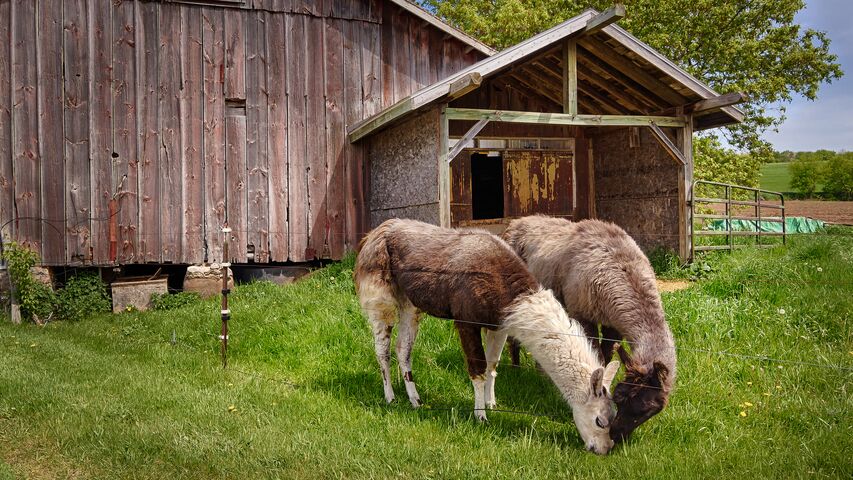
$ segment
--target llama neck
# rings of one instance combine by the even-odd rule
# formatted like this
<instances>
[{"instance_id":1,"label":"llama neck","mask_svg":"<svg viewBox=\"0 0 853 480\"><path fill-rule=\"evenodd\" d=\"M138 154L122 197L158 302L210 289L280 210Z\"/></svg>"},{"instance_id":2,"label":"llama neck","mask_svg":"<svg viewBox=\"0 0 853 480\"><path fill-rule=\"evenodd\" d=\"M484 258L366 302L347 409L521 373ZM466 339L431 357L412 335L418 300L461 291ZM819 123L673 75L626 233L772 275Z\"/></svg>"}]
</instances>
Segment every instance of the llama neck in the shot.
<instances>
[{"instance_id":1,"label":"llama neck","mask_svg":"<svg viewBox=\"0 0 853 480\"><path fill-rule=\"evenodd\" d=\"M586 400L589 392L590 378L593 371L602 366L580 324L568 316L549 290L541 290L521 298L508 308L509 313L503 322L503 329L510 335L519 340L530 353L556 385L566 400L572 405Z\"/></svg>"},{"instance_id":2,"label":"llama neck","mask_svg":"<svg viewBox=\"0 0 853 480\"><path fill-rule=\"evenodd\" d=\"M676 354L673 336L666 323L662 322L655 328L644 331L628 339L631 344L631 365L641 366L645 369L650 370L655 362L663 364L669 372L663 386L664 390L670 390L676 375Z\"/></svg>"}]
</instances>

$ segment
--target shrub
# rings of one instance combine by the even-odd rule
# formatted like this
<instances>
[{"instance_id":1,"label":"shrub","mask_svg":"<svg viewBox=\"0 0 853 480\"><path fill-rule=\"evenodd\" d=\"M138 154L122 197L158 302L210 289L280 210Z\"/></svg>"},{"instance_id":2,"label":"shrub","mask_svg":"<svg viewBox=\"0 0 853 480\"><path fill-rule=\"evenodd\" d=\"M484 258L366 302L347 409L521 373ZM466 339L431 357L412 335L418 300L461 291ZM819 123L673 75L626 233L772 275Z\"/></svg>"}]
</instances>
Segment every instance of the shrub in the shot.
<instances>
[{"instance_id":1,"label":"shrub","mask_svg":"<svg viewBox=\"0 0 853 480\"><path fill-rule=\"evenodd\" d=\"M77 319L99 313L105 313L111 311L111 304L105 284L96 272L84 272L71 277L57 295L58 301L56 307L58 317L65 319Z\"/></svg>"},{"instance_id":2,"label":"shrub","mask_svg":"<svg viewBox=\"0 0 853 480\"><path fill-rule=\"evenodd\" d=\"M197 292L180 292L172 294L167 293L163 294L151 294L151 304L153 310L170 310L184 307L193 303L200 301L201 297Z\"/></svg>"},{"instance_id":3,"label":"shrub","mask_svg":"<svg viewBox=\"0 0 853 480\"><path fill-rule=\"evenodd\" d=\"M789 168L791 175L790 185L794 189L802 193L807 197L812 197L817 190L817 186L822 180L822 172L820 166L821 164L816 161L799 159L789 164Z\"/></svg>"},{"instance_id":4,"label":"shrub","mask_svg":"<svg viewBox=\"0 0 853 480\"><path fill-rule=\"evenodd\" d=\"M837 155L826 164L825 177L826 178L823 190L825 194L831 198L838 200L853 200L853 155Z\"/></svg>"},{"instance_id":5,"label":"shrub","mask_svg":"<svg viewBox=\"0 0 853 480\"><path fill-rule=\"evenodd\" d=\"M52 315L56 307L57 299L55 294L49 286L35 280L30 270L38 261L38 254L25 246L21 246L14 241L4 246L3 258L6 262L10 278L21 309L21 314L24 319L39 323L48 320Z\"/></svg>"}]
</instances>

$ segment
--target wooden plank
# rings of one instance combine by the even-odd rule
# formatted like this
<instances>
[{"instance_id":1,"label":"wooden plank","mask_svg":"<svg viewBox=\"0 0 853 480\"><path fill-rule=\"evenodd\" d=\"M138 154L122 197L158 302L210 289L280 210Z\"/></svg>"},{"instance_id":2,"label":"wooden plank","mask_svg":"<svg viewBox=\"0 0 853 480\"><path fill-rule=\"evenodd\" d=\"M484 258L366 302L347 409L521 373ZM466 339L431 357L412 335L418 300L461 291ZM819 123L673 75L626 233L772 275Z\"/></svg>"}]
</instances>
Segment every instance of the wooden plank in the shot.
<instances>
[{"instance_id":1,"label":"wooden plank","mask_svg":"<svg viewBox=\"0 0 853 480\"><path fill-rule=\"evenodd\" d=\"M402 13L398 12L393 18L393 37L394 53L393 57L395 74L394 79L394 101L397 102L413 93L413 80L412 75L414 60L412 50L412 41L410 37L409 23L410 17Z\"/></svg>"},{"instance_id":2,"label":"wooden plank","mask_svg":"<svg viewBox=\"0 0 853 480\"><path fill-rule=\"evenodd\" d=\"M451 227L457 227L460 221L467 221L473 219L471 163L471 152L465 152L452 160L450 164L451 188L450 196L451 208Z\"/></svg>"},{"instance_id":3,"label":"wooden plank","mask_svg":"<svg viewBox=\"0 0 853 480\"><path fill-rule=\"evenodd\" d=\"M591 183L593 180L590 175L588 152L588 141L582 128L578 128L575 137L573 164L575 175L573 180L575 195L573 205L573 220L582 220L590 217L590 203L592 200L590 197Z\"/></svg>"},{"instance_id":4,"label":"wooden plank","mask_svg":"<svg viewBox=\"0 0 853 480\"><path fill-rule=\"evenodd\" d=\"M469 47L487 56L494 54L495 50L482 43L451 26L439 20L438 18L406 0L389 0L394 4L420 20L427 23L448 35L464 43Z\"/></svg>"},{"instance_id":5,"label":"wooden plank","mask_svg":"<svg viewBox=\"0 0 853 480\"><path fill-rule=\"evenodd\" d=\"M489 120L487 119L481 119L474 124L459 140L450 151L447 155L447 161L452 162L456 157L475 136L488 124Z\"/></svg>"},{"instance_id":6,"label":"wooden plank","mask_svg":"<svg viewBox=\"0 0 853 480\"><path fill-rule=\"evenodd\" d=\"M396 50L394 42L394 33L392 11L395 9L389 8L384 8L382 14L381 37L381 54L382 70L381 74L382 98L382 108L387 108L394 104L395 100L396 70L395 68L396 62L394 57Z\"/></svg>"},{"instance_id":7,"label":"wooden plank","mask_svg":"<svg viewBox=\"0 0 853 480\"><path fill-rule=\"evenodd\" d=\"M344 118L344 94L342 21L338 19L325 19L325 80L327 156L327 215L329 223L329 246L332 259L341 259L345 248L345 198L345 166L347 145ZM388 91L385 87L389 85L388 77L383 73L383 92ZM383 58L383 71L386 65ZM383 33L386 31L383 25Z\"/></svg>"},{"instance_id":8,"label":"wooden plank","mask_svg":"<svg viewBox=\"0 0 853 480\"><path fill-rule=\"evenodd\" d=\"M246 10L225 9L225 98L245 100L246 96L245 70L246 54Z\"/></svg>"},{"instance_id":9,"label":"wooden plank","mask_svg":"<svg viewBox=\"0 0 853 480\"><path fill-rule=\"evenodd\" d=\"M588 126L648 126L653 122L662 127L683 127L685 122L682 118L676 117L648 116L590 115L573 115L553 113L507 111L460 108L448 108L446 112L450 120L472 120L487 119L498 122Z\"/></svg>"},{"instance_id":10,"label":"wooden plank","mask_svg":"<svg viewBox=\"0 0 853 480\"><path fill-rule=\"evenodd\" d=\"M161 226L161 239L160 262L177 262L183 258L182 252L184 231L183 192L184 179L183 174L180 114L181 76L180 33L182 25L181 12L182 5L162 4L160 8L159 71L159 130L160 148L159 161L160 187L159 191Z\"/></svg>"},{"instance_id":11,"label":"wooden plank","mask_svg":"<svg viewBox=\"0 0 853 480\"><path fill-rule=\"evenodd\" d=\"M137 107L135 27L136 22L134 2L114 3L112 21L112 58L113 78L112 89L113 127L113 182L116 187L116 200L118 205L117 222L117 262L121 264L136 262L138 241L137 234L139 221L138 190Z\"/></svg>"},{"instance_id":12,"label":"wooden plank","mask_svg":"<svg viewBox=\"0 0 853 480\"><path fill-rule=\"evenodd\" d=\"M685 102L685 98L667 84L655 77L649 74L639 66L635 64L626 57L617 53L609 46L597 40L593 37L584 37L580 41L584 48L604 62L615 68L623 74L635 81L667 102L671 105L681 105Z\"/></svg>"},{"instance_id":13,"label":"wooden plank","mask_svg":"<svg viewBox=\"0 0 853 480\"><path fill-rule=\"evenodd\" d=\"M411 77L413 81L411 85L412 91L418 90L430 84L429 79L429 35L427 29L423 28L422 23L412 20L409 24L409 40L411 44Z\"/></svg>"},{"instance_id":14,"label":"wooden plank","mask_svg":"<svg viewBox=\"0 0 853 480\"><path fill-rule=\"evenodd\" d=\"M267 65L266 24L266 14L262 12L250 12L247 24L246 50L247 128L247 190L248 202L247 235L246 240L254 249L254 261L260 263L269 262L269 185L268 138Z\"/></svg>"},{"instance_id":15,"label":"wooden plank","mask_svg":"<svg viewBox=\"0 0 853 480\"><path fill-rule=\"evenodd\" d=\"M269 235L270 261L286 261L288 257L288 219L287 215L288 201L287 152L287 106L286 81L288 60L285 44L285 16L278 14L268 14L266 25L268 60L268 66L266 83L268 93L269 151Z\"/></svg>"},{"instance_id":16,"label":"wooden plank","mask_svg":"<svg viewBox=\"0 0 853 480\"><path fill-rule=\"evenodd\" d=\"M446 104L441 107L438 132L439 144L438 166L439 196L439 224L443 227L449 228L451 224L451 179L448 155L449 131L449 121L446 112Z\"/></svg>"},{"instance_id":17,"label":"wooden plank","mask_svg":"<svg viewBox=\"0 0 853 480\"><path fill-rule=\"evenodd\" d=\"M184 263L201 263L204 259L205 223L204 174L204 146L203 121L204 117L203 76L203 23L198 8L181 6L181 31L180 36L181 68L180 115L180 130L182 154L181 167L185 181L182 190L183 232L181 250L181 258Z\"/></svg>"},{"instance_id":18,"label":"wooden plank","mask_svg":"<svg viewBox=\"0 0 853 480\"><path fill-rule=\"evenodd\" d=\"M626 16L626 10L624 5L620 4L616 4L606 10L596 15L587 22L583 31L584 34L592 34L618 21Z\"/></svg>"},{"instance_id":19,"label":"wooden plank","mask_svg":"<svg viewBox=\"0 0 853 480\"><path fill-rule=\"evenodd\" d=\"M381 63L380 52L380 45L381 39L379 26L364 22L361 25L361 56L362 64L364 117L371 116L379 112L382 107Z\"/></svg>"},{"instance_id":20,"label":"wooden plank","mask_svg":"<svg viewBox=\"0 0 853 480\"><path fill-rule=\"evenodd\" d=\"M588 70L607 79L605 85L608 92L615 97L621 97L625 100L629 99L641 106L640 111L647 113L660 110L667 102L663 99L634 80L615 67L591 54L581 45L579 51L579 59Z\"/></svg>"},{"instance_id":21,"label":"wooden plank","mask_svg":"<svg viewBox=\"0 0 853 480\"><path fill-rule=\"evenodd\" d=\"M216 8L203 8L202 14L204 109L203 145L204 149L204 219L205 239L207 247L207 258L210 263L224 261L222 248L223 236L221 230L226 222L225 119L225 101L223 88L225 61L225 35L223 10Z\"/></svg>"},{"instance_id":22,"label":"wooden plank","mask_svg":"<svg viewBox=\"0 0 853 480\"><path fill-rule=\"evenodd\" d=\"M598 74L591 68L585 66L579 63L578 68L579 79L583 82L589 84L590 87L596 87L610 95L624 110L630 110L634 112L646 112L648 108L631 96L615 82L611 80L606 80Z\"/></svg>"},{"instance_id":23,"label":"wooden plank","mask_svg":"<svg viewBox=\"0 0 853 480\"><path fill-rule=\"evenodd\" d=\"M89 157L89 92L88 7L88 0L66 0L63 5L64 37L63 75L64 103L63 117L65 142L64 156L65 160L64 172L65 176L65 209L66 263L70 265L81 264L88 260L91 230L91 175Z\"/></svg>"},{"instance_id":24,"label":"wooden plank","mask_svg":"<svg viewBox=\"0 0 853 480\"><path fill-rule=\"evenodd\" d=\"M12 137L12 80L12 43L11 38L12 25L11 2L0 2L0 39L7 40L0 43L0 236L5 241L11 240L14 232L14 183Z\"/></svg>"},{"instance_id":25,"label":"wooden plank","mask_svg":"<svg viewBox=\"0 0 853 480\"><path fill-rule=\"evenodd\" d=\"M305 121L306 109L306 85L305 81L306 59L306 43L304 22L302 16L287 16L286 21L286 38L288 59L287 92L288 137L287 160L288 169L289 243L288 258L293 261L303 261L308 258L306 251L308 244L308 170L309 164L306 157L307 130Z\"/></svg>"},{"instance_id":26,"label":"wooden plank","mask_svg":"<svg viewBox=\"0 0 853 480\"><path fill-rule=\"evenodd\" d=\"M563 112L572 115L578 114L578 105L577 58L576 40L567 40L563 45L563 97Z\"/></svg>"},{"instance_id":27,"label":"wooden plank","mask_svg":"<svg viewBox=\"0 0 853 480\"><path fill-rule=\"evenodd\" d=\"M666 134L652 121L649 126L652 133L655 138L664 148L673 159L682 166L686 165L687 163L685 156Z\"/></svg>"},{"instance_id":28,"label":"wooden plank","mask_svg":"<svg viewBox=\"0 0 853 480\"><path fill-rule=\"evenodd\" d=\"M229 258L225 260L231 262L245 263L247 259L246 252L247 239L246 222L248 205L247 204L246 181L246 161L247 117L242 115L235 115L225 117L226 152L227 178L227 213L228 225L232 230L229 247Z\"/></svg>"},{"instance_id":29,"label":"wooden plank","mask_svg":"<svg viewBox=\"0 0 853 480\"><path fill-rule=\"evenodd\" d=\"M305 71L306 99L305 122L307 134L305 165L307 169L308 247L306 258L328 257L328 233L329 227L327 213L327 158L326 154L327 142L325 131L326 127L325 82L324 70L326 57L324 43L324 23L322 18L305 17Z\"/></svg>"},{"instance_id":30,"label":"wooden plank","mask_svg":"<svg viewBox=\"0 0 853 480\"><path fill-rule=\"evenodd\" d=\"M159 91L159 36L159 15L160 7L157 3L145 2L136 2L137 22L135 27L138 81L137 86L137 109L139 136L137 144L139 164L139 224L137 253L140 262L159 261L161 253L160 192L160 172Z\"/></svg>"},{"instance_id":31,"label":"wooden plank","mask_svg":"<svg viewBox=\"0 0 853 480\"><path fill-rule=\"evenodd\" d=\"M692 205L687 202L690 197L694 178L693 143L693 115L685 115L685 128L679 129L677 141L679 146L685 157L685 164L679 172L679 200L679 255L685 260L692 258L691 242L693 225L691 217Z\"/></svg>"},{"instance_id":32,"label":"wooden plank","mask_svg":"<svg viewBox=\"0 0 853 480\"><path fill-rule=\"evenodd\" d=\"M13 165L14 177L15 222L16 240L41 254L41 225L39 220L41 216L39 183L40 179L40 164L38 138L38 113L37 80L36 56L36 19L34 2L27 0L16 0L12 5L11 19L12 25L12 78Z\"/></svg>"},{"instance_id":33,"label":"wooden plank","mask_svg":"<svg viewBox=\"0 0 853 480\"><path fill-rule=\"evenodd\" d=\"M38 136L41 182L40 188L41 220L38 226L41 230L41 240L42 244L41 259L43 264L60 265L65 263L65 221L64 135L62 77L62 48L63 32L61 0L41 0L39 6L37 44L37 85L39 119Z\"/></svg>"},{"instance_id":34,"label":"wooden plank","mask_svg":"<svg viewBox=\"0 0 853 480\"><path fill-rule=\"evenodd\" d=\"M89 60L90 94L90 155L92 170L92 209L93 213L92 260L95 264L103 265L113 263L110 257L110 223L118 221L110 213L109 203L113 196L117 185L113 184L112 133L112 63L112 35L111 20L112 8L110 0L99 0L90 4Z\"/></svg>"},{"instance_id":35,"label":"wooden plank","mask_svg":"<svg viewBox=\"0 0 853 480\"><path fill-rule=\"evenodd\" d=\"M362 145L346 145L345 150L345 224L346 240L345 249L354 250L360 237L366 229L364 207L363 174L362 169L364 152ZM351 125L362 120L363 116L362 83L362 67L359 30L353 22L343 22L343 75L344 79L343 90L345 125Z\"/></svg>"},{"instance_id":36,"label":"wooden plank","mask_svg":"<svg viewBox=\"0 0 853 480\"><path fill-rule=\"evenodd\" d=\"M480 87L482 80L482 76L477 72L472 72L461 77L449 85L448 100L456 99Z\"/></svg>"}]
</instances>

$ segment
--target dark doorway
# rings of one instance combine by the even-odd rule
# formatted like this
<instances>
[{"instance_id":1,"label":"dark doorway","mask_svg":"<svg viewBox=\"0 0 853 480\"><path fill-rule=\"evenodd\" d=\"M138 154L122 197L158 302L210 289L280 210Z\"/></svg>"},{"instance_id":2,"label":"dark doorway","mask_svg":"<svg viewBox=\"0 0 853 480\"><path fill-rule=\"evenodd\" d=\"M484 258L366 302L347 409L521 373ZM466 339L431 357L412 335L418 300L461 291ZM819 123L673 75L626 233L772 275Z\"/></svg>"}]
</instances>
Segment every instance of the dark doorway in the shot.
<instances>
[{"instance_id":1,"label":"dark doorway","mask_svg":"<svg viewBox=\"0 0 853 480\"><path fill-rule=\"evenodd\" d=\"M471 157L472 199L472 218L476 220L500 218L504 217L503 170L502 156L491 156L481 153L474 153Z\"/></svg>"}]
</instances>

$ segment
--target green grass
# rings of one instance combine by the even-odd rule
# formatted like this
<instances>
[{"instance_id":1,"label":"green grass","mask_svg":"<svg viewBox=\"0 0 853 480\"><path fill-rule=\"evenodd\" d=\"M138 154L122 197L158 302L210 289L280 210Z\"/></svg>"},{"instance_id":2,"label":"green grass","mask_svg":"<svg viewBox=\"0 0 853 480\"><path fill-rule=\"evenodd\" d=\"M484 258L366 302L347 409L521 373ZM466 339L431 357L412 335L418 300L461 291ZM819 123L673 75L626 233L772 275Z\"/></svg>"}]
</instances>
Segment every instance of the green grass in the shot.
<instances>
[{"instance_id":1,"label":"green grass","mask_svg":"<svg viewBox=\"0 0 853 480\"><path fill-rule=\"evenodd\" d=\"M767 163L761 166L759 185L761 189L785 193L794 191L790 185L791 176L789 168L790 162L781 162L779 163ZM817 192L821 192L823 188L822 182L817 185ZM826 163L821 161L822 165Z\"/></svg>"},{"instance_id":2,"label":"green grass","mask_svg":"<svg viewBox=\"0 0 853 480\"><path fill-rule=\"evenodd\" d=\"M489 425L478 425L466 411L474 402L457 338L449 323L438 319L425 319L415 350L415 373L426 408L414 411L406 402L401 379L394 373L398 403L385 406L370 334L353 293L350 262L338 263L293 286L281 287L260 283L237 288L232 300L230 368L223 371L219 362L217 301L196 302L178 310L103 316L82 321L16 326L0 320L0 478L550 478L787 478L812 477L849 478L853 472L852 371L718 355L707 350L853 367L853 340L850 323L853 306L853 231L836 229L826 234L793 238L788 249L748 250L705 257L710 267L690 289L663 295L664 303L679 349L677 388L667 409L638 430L632 440L604 458L584 452L569 411L548 381L539 376L528 357L523 368L500 367L497 394L500 408L552 414L556 419L492 412Z\"/></svg>"}]
</instances>

